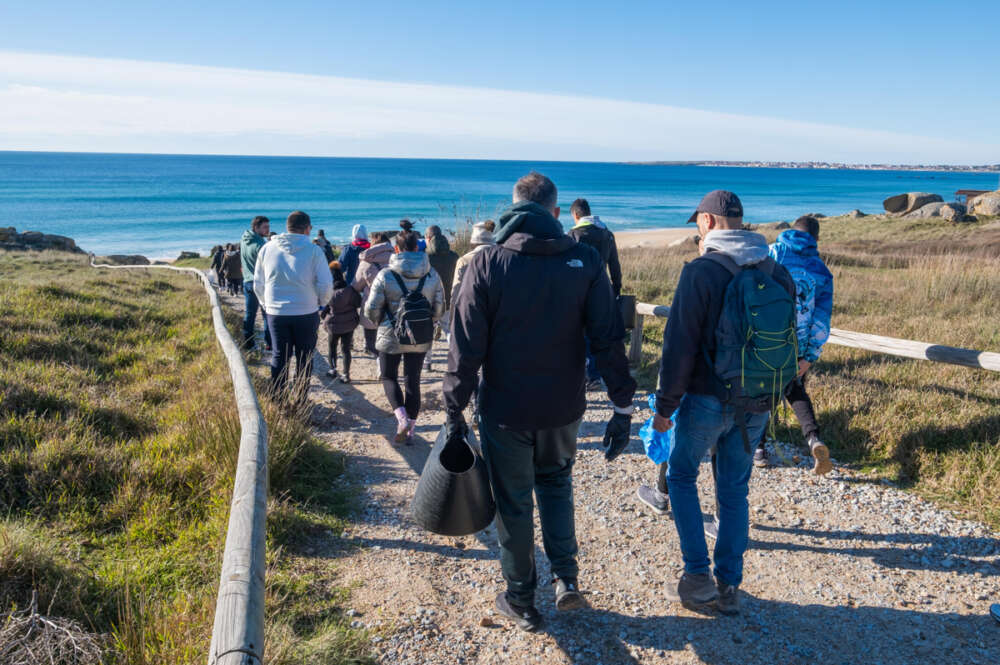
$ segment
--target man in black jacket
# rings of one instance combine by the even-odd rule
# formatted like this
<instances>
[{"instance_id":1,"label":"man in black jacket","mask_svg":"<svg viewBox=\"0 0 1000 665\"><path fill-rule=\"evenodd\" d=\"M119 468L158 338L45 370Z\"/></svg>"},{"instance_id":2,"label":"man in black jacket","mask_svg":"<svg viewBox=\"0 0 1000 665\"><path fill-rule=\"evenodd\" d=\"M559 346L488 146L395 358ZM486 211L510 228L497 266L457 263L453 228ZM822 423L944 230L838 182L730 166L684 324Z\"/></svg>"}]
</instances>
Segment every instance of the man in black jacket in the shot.
<instances>
[{"instance_id":1,"label":"man in black jacket","mask_svg":"<svg viewBox=\"0 0 1000 665\"><path fill-rule=\"evenodd\" d=\"M477 253L468 266L455 297L452 336L444 388L449 439L465 435L464 412L482 366L479 431L497 505L497 523L506 591L496 597L497 608L525 630L536 630L542 620L534 606L535 580L532 491L537 495L544 547L553 571L557 609L573 609L585 604L577 588L578 573L571 474L576 452L576 437L586 406L583 376L586 333L615 410L605 434L606 459L614 459L628 444L635 382L630 376L623 345L624 332L603 261L593 249L567 236L559 223L556 186L546 176L531 172L515 184L512 206L498 218L497 245Z\"/></svg>"},{"instance_id":2,"label":"man in black jacket","mask_svg":"<svg viewBox=\"0 0 1000 665\"><path fill-rule=\"evenodd\" d=\"M653 427L660 432L666 432L676 423L673 446L668 461L667 480L675 524L678 531L685 570L677 585L667 590L667 599L695 607L716 601L717 608L726 615L739 613L738 590L743 574L743 556L748 543L748 486L753 461L737 422L734 406L719 400L718 380L709 362L716 352L716 335L728 285L734 276L724 264L707 255L718 251L741 268L769 261L773 266L772 277L795 299L795 284L786 269L769 259L766 239L760 234L742 230L743 207L738 197L730 191L716 190L706 195L688 222L696 222L703 241L703 255L687 264L681 272L664 333L663 347ZM701 459L714 447L716 451L715 480L720 521L714 552L714 578L713 582L696 482ZM758 441L767 424L770 413L744 413L747 433L750 441Z\"/></svg>"},{"instance_id":3,"label":"man in black jacket","mask_svg":"<svg viewBox=\"0 0 1000 665\"><path fill-rule=\"evenodd\" d=\"M621 295L622 283L622 275L616 243L614 235L596 215L592 215L588 200L579 197L572 204L570 209L575 224L568 234L579 242L589 245L597 251L609 271L613 293L617 299ZM597 390L601 389L600 375L593 356L588 347L586 367L587 390Z\"/></svg>"}]
</instances>

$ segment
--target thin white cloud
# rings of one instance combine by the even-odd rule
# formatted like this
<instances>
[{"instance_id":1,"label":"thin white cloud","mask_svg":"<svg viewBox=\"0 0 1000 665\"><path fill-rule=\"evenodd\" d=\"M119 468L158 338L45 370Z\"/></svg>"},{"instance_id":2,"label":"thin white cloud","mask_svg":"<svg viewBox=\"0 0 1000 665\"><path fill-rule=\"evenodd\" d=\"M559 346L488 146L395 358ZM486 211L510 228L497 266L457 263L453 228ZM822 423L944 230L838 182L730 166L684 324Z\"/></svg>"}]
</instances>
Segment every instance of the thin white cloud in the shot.
<instances>
[{"instance_id":1,"label":"thin white cloud","mask_svg":"<svg viewBox=\"0 0 1000 665\"><path fill-rule=\"evenodd\" d=\"M997 160L998 146L777 119L614 100L477 88L416 84L123 60L57 56L0 51L0 149L259 154L578 160L719 159L819 160L859 162L981 163Z\"/></svg>"}]
</instances>

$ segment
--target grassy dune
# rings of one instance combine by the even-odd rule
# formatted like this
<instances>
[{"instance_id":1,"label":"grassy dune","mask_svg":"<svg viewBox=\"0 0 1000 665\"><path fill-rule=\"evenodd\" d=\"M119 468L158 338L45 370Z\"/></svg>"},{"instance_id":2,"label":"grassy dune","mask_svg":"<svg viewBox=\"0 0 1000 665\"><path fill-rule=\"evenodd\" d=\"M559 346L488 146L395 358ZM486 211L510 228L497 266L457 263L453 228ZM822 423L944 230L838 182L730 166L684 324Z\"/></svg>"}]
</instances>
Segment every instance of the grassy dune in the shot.
<instances>
[{"instance_id":1,"label":"grassy dune","mask_svg":"<svg viewBox=\"0 0 1000 665\"><path fill-rule=\"evenodd\" d=\"M1000 527L1000 373L892 357L827 344L809 383L823 435L837 458L870 471L872 476L897 483ZM1000 351L1000 223L995 220L955 225L941 220L909 220L868 217L859 220L836 218L823 220L819 248L835 277L834 327L979 350ZM669 303L682 265L696 255L692 250L629 249L621 252L627 290L644 302ZM646 321L641 376L643 388L654 390L664 323ZM779 437L802 441L790 409L778 426ZM762 230L772 240L778 231Z\"/></svg>"},{"instance_id":2,"label":"grassy dune","mask_svg":"<svg viewBox=\"0 0 1000 665\"><path fill-rule=\"evenodd\" d=\"M193 277L162 271L100 271L87 267L83 259L60 254L0 253L0 470L0 608L16 617L36 594L39 613L73 621L103 649L103 663L203 663L206 659L240 430L228 370L213 333L203 289ZM335 585L329 567L318 567L297 553L305 539L319 530L339 533L348 506L344 493L330 491L331 481L343 472L343 460L315 442L302 422L264 404L271 434L269 545L269 663L352 662L360 655L363 635L347 629L339 608L347 592Z\"/></svg>"}]
</instances>

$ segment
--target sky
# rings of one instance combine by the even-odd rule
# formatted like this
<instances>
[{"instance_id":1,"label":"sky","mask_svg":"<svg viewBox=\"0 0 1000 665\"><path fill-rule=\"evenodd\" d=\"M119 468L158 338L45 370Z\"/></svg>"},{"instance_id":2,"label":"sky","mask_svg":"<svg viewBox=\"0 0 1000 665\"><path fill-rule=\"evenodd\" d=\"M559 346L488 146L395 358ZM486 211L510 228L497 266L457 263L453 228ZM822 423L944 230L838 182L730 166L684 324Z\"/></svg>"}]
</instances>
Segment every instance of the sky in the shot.
<instances>
[{"instance_id":1,"label":"sky","mask_svg":"<svg viewBox=\"0 0 1000 665\"><path fill-rule=\"evenodd\" d=\"M599 2L412 3L287 1L280 3L176 0L172 3L0 1L0 149L577 160L777 160L915 163L1000 163L1000 86L1000 45L993 34L1000 21L1000 1L898 1L825 3L779 2L729 3Z\"/></svg>"}]
</instances>

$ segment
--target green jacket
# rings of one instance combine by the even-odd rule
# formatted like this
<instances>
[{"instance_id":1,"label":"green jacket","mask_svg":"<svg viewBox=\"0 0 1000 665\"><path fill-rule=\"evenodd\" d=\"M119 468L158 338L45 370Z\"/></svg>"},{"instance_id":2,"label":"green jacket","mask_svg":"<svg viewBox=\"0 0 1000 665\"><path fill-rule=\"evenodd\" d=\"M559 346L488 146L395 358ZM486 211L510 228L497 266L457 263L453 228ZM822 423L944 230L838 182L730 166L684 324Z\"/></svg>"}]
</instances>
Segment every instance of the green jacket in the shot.
<instances>
[{"instance_id":1,"label":"green jacket","mask_svg":"<svg viewBox=\"0 0 1000 665\"><path fill-rule=\"evenodd\" d=\"M248 229L242 235L240 246L240 250L243 281L254 280L254 272L258 253L260 249L267 241L264 237Z\"/></svg>"}]
</instances>

